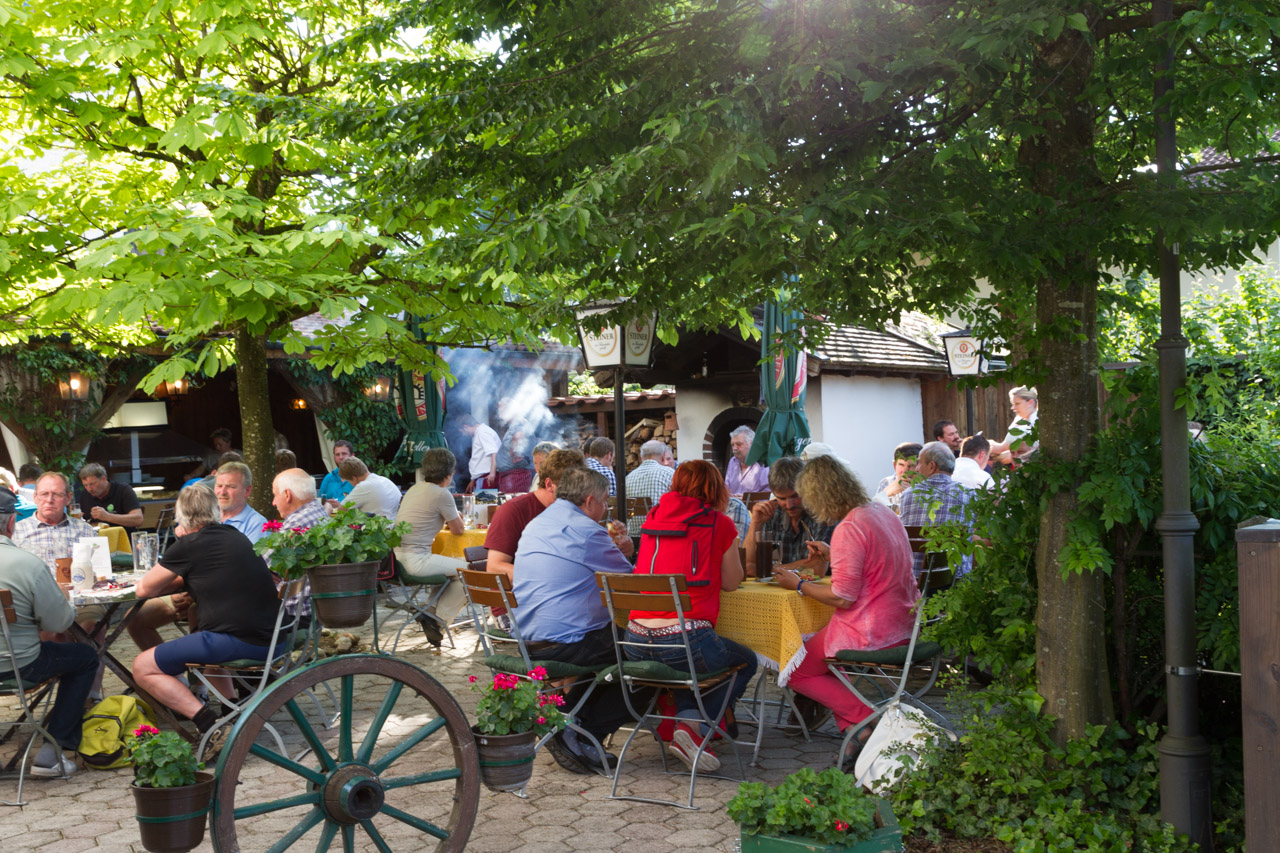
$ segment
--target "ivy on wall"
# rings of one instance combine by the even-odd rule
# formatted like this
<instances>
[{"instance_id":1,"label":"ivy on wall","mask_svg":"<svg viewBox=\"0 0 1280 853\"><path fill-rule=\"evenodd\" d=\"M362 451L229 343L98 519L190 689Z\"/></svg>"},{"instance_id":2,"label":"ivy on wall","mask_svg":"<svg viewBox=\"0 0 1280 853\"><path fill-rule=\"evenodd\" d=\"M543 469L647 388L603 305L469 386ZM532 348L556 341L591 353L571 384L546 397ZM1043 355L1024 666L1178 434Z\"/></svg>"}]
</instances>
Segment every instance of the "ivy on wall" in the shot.
<instances>
[{"instance_id":1,"label":"ivy on wall","mask_svg":"<svg viewBox=\"0 0 1280 853\"><path fill-rule=\"evenodd\" d=\"M307 360L287 359L285 368L309 406L328 429L332 438L350 440L356 449L356 455L375 472L389 477L406 473L405 469L393 466L392 462L404 432L393 402L373 402L364 393L378 375L394 375L394 369L383 365L367 365L335 377L329 370L316 368Z\"/></svg>"}]
</instances>

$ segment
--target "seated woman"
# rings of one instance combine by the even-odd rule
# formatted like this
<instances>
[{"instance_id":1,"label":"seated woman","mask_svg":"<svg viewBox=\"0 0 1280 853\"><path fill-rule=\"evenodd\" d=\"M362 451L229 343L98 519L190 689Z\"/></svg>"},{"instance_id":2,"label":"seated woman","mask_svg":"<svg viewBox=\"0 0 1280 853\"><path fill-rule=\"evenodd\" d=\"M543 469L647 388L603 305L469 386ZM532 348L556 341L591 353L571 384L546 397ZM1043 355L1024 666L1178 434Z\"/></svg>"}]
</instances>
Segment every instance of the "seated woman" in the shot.
<instances>
[{"instance_id":1,"label":"seated woman","mask_svg":"<svg viewBox=\"0 0 1280 853\"><path fill-rule=\"evenodd\" d=\"M197 484L180 491L175 508L177 541L170 545L155 566L137 583L136 593L140 600L185 591L199 608L201 630L163 643L136 656L132 672L139 685L161 703L192 720L202 734L217 724L217 714L193 695L187 684L178 678L189 664L214 664L243 658L267 659L279 606L276 587L268 568L247 537L231 527L220 523L218 505L212 490ZM207 761L222 748L230 727L224 725L211 736L202 759Z\"/></svg>"},{"instance_id":2,"label":"seated woman","mask_svg":"<svg viewBox=\"0 0 1280 853\"><path fill-rule=\"evenodd\" d=\"M455 535L463 535L464 526L452 496L447 488L454 476L456 463L455 455L445 448L431 448L423 454L420 469L424 481L411 487L402 499L395 521L411 523L411 530L394 550L401 569L408 578L418 580L446 577L446 586L437 601L426 610L434 619L419 616L418 620L429 642L437 648L444 638L439 624L449 624L466 603L466 594L461 583L456 582L457 571L466 567L465 561L432 553L432 545L438 533L445 527Z\"/></svg>"},{"instance_id":3,"label":"seated woman","mask_svg":"<svg viewBox=\"0 0 1280 853\"><path fill-rule=\"evenodd\" d=\"M837 524L830 544L831 587L806 582L792 571L775 572L779 585L837 608L828 625L806 642L804 658L790 676L788 687L833 712L840 731L865 719L871 712L829 670L824 659L846 649L883 649L909 642L914 623L914 606L920 596L912 569L912 552L905 529L892 510L869 499L862 486L848 468L829 456L812 459L798 477L795 486L806 507L824 522ZM861 743L870 735L870 726L858 736Z\"/></svg>"},{"instance_id":4,"label":"seated woman","mask_svg":"<svg viewBox=\"0 0 1280 853\"><path fill-rule=\"evenodd\" d=\"M733 676L726 719L746 689L757 668L757 655L746 647L718 636L713 629L719 613L721 591L732 591L740 585L745 573L738 554L736 525L724 512L730 497L723 478L710 462L694 459L677 468L670 487L645 519L635 573L640 574L685 574L691 606L684 616L698 671L711 671L741 664L746 665ZM677 723L668 750L692 769L699 745L707 730L691 691L676 692ZM642 644L670 644L671 636L665 629L678 623L674 612L632 610L626 640ZM684 649L647 649L628 646L627 653L633 660L654 659L687 672ZM697 771L717 771L721 762L709 749L697 758Z\"/></svg>"}]
</instances>

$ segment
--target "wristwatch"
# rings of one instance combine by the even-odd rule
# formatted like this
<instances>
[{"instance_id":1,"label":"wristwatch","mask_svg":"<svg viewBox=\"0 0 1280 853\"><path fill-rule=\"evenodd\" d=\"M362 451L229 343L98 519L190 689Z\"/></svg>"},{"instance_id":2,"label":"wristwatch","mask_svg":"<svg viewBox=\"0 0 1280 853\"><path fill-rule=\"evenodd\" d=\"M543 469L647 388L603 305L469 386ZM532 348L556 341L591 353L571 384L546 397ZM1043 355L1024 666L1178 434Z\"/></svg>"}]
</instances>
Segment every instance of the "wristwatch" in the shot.
<instances>
[{"instance_id":1,"label":"wristwatch","mask_svg":"<svg viewBox=\"0 0 1280 853\"><path fill-rule=\"evenodd\" d=\"M805 579L800 579L795 590L797 594L803 597L804 595L802 590L803 584L807 582Z\"/></svg>"}]
</instances>

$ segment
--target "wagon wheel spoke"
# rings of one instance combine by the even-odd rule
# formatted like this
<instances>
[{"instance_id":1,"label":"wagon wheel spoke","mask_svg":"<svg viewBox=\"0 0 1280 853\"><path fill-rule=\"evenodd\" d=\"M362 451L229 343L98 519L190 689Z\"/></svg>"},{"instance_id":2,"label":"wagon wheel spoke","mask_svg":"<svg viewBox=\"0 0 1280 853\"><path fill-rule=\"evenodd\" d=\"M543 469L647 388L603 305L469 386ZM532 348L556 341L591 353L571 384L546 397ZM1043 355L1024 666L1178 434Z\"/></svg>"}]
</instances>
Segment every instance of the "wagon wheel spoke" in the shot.
<instances>
[{"instance_id":1,"label":"wagon wheel spoke","mask_svg":"<svg viewBox=\"0 0 1280 853\"><path fill-rule=\"evenodd\" d=\"M286 675L252 703L237 721L219 759L211 835L217 853L257 853L288 850L299 843L320 853L338 849L368 853L395 849L460 853L469 839L479 800L480 782L475 743L465 714L448 691L421 669L396 659L370 655L344 655L306 666ZM324 731L304 714L298 697L315 688L331 688L337 696L341 722L335 731ZM284 740L284 749L264 730L271 724Z\"/></svg>"}]
</instances>

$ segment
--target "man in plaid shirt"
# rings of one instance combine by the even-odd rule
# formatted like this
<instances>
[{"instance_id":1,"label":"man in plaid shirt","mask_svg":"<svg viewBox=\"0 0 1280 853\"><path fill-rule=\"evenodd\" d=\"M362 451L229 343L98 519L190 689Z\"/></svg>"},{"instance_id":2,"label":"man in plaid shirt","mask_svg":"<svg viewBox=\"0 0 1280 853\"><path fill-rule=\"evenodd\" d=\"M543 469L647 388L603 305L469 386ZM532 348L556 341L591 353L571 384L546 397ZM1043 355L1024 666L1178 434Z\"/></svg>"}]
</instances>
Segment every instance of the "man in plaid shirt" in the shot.
<instances>
[{"instance_id":1,"label":"man in plaid shirt","mask_svg":"<svg viewBox=\"0 0 1280 853\"><path fill-rule=\"evenodd\" d=\"M796 479L805 466L799 457L787 456L776 460L768 469L768 482L774 496L772 500L758 501L751 508L751 525L744 539L747 573L756 577L756 533L762 533L768 539L779 543L780 561L785 568L806 570L817 576L825 576L828 566L833 527L821 522L805 508L802 500L795 490ZM809 546L810 541L828 546L825 550Z\"/></svg>"},{"instance_id":2,"label":"man in plaid shirt","mask_svg":"<svg viewBox=\"0 0 1280 853\"><path fill-rule=\"evenodd\" d=\"M72 499L72 489L67 478L58 472L47 472L37 480L35 488L36 512L30 517L16 523L13 540L15 544L37 557L48 566L52 573L56 570L55 559L72 557L72 544L82 538L98 536L97 531L82 519L67 517L66 510Z\"/></svg>"},{"instance_id":3,"label":"man in plaid shirt","mask_svg":"<svg viewBox=\"0 0 1280 853\"><path fill-rule=\"evenodd\" d=\"M587 467L603 475L608 482L608 496L616 496L616 479L613 467L615 456L615 446L612 440L605 437L597 437L586 444L585 451L585 462Z\"/></svg>"},{"instance_id":4,"label":"man in plaid shirt","mask_svg":"<svg viewBox=\"0 0 1280 853\"><path fill-rule=\"evenodd\" d=\"M903 494L900 505L900 519L905 527L931 527L957 522L971 531L972 523L967 507L973 492L953 480L951 476L955 466L955 458L950 448L942 442L934 441L923 446L917 459L916 469L923 479L917 482ZM968 573L972 566L972 557L966 555L955 575L960 576ZM914 570L918 573L922 568L925 554L917 551L913 556Z\"/></svg>"},{"instance_id":5,"label":"man in plaid shirt","mask_svg":"<svg viewBox=\"0 0 1280 853\"><path fill-rule=\"evenodd\" d=\"M329 523L329 516L317 497L317 492L314 480L305 470L294 468L278 473L272 483L273 504L280 516L284 529L309 528L316 525ZM308 581L300 594L286 598L286 609L291 614L298 613L309 623L311 608L310 588ZM263 555L270 566L270 553Z\"/></svg>"},{"instance_id":6,"label":"man in plaid shirt","mask_svg":"<svg viewBox=\"0 0 1280 853\"><path fill-rule=\"evenodd\" d=\"M670 448L662 441L654 439L641 444L640 454L641 464L628 474L625 481L627 498L642 497L649 499L651 506L656 504L662 495L669 491L674 473L674 468L665 464L671 453ZM628 517L628 534L634 537L639 536L644 519L641 515Z\"/></svg>"}]
</instances>

